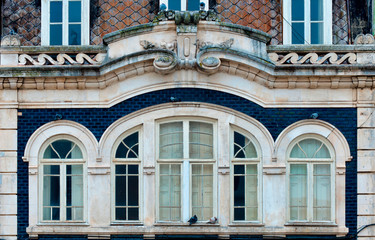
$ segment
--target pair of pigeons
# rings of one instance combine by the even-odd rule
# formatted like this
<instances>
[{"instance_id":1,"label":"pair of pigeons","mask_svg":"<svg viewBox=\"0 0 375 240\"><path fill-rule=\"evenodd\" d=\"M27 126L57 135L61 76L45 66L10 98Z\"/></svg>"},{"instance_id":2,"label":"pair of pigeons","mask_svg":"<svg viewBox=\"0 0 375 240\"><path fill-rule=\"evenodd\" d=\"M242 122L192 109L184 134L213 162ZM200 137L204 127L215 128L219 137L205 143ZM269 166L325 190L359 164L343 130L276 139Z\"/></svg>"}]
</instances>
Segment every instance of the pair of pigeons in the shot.
<instances>
[{"instance_id":1,"label":"pair of pigeons","mask_svg":"<svg viewBox=\"0 0 375 240\"><path fill-rule=\"evenodd\" d=\"M191 225L197 222L198 221L198 217L195 215L188 220L189 224L190 225ZM211 217L207 223L214 224L217 222L217 218L216 217L212 217L212 219Z\"/></svg>"}]
</instances>

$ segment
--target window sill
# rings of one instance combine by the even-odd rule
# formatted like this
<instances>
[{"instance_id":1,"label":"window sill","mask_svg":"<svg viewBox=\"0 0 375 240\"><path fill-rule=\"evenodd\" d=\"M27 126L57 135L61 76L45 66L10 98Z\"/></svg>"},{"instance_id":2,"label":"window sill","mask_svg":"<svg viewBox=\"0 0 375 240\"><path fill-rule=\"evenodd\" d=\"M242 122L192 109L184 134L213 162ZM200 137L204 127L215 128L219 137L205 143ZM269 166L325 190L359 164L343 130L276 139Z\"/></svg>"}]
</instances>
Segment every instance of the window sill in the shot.
<instances>
[{"instance_id":1,"label":"window sill","mask_svg":"<svg viewBox=\"0 0 375 240\"><path fill-rule=\"evenodd\" d=\"M284 225L286 226L309 226L314 227L318 226L327 227L335 227L339 226L335 223L331 222L289 222Z\"/></svg>"},{"instance_id":2,"label":"window sill","mask_svg":"<svg viewBox=\"0 0 375 240\"><path fill-rule=\"evenodd\" d=\"M141 222L137 221L115 221L111 223L111 226L125 226L123 225L130 226L141 226L145 225Z\"/></svg>"},{"instance_id":3,"label":"window sill","mask_svg":"<svg viewBox=\"0 0 375 240\"><path fill-rule=\"evenodd\" d=\"M259 222L233 222L228 225L230 227L264 227L264 224Z\"/></svg>"},{"instance_id":4,"label":"window sill","mask_svg":"<svg viewBox=\"0 0 375 240\"><path fill-rule=\"evenodd\" d=\"M91 225L85 222L41 222L43 223L38 223L37 226L89 226Z\"/></svg>"},{"instance_id":5,"label":"window sill","mask_svg":"<svg viewBox=\"0 0 375 240\"><path fill-rule=\"evenodd\" d=\"M174 227L178 226L185 227L195 227L193 226L202 227L220 227L220 224L212 224L204 222L200 222L190 225L188 224L190 223L176 222L157 222L159 223L155 223L154 226L169 226Z\"/></svg>"}]
</instances>

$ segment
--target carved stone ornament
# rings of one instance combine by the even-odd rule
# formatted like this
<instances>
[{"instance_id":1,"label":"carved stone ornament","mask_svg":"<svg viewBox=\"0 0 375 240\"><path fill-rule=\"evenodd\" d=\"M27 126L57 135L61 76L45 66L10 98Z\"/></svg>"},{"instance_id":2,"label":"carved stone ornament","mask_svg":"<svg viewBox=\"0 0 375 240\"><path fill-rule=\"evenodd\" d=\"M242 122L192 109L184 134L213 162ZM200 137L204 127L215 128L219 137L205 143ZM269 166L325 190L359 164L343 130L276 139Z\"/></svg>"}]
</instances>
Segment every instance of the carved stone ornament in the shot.
<instances>
[{"instance_id":1,"label":"carved stone ornament","mask_svg":"<svg viewBox=\"0 0 375 240\"><path fill-rule=\"evenodd\" d=\"M275 53L269 53L269 57L276 65L297 64L312 64L316 65L327 64L335 64L339 65L345 63L343 62L347 61L347 64L353 64L357 63L357 55L354 53L348 53L340 57L335 53L331 52L322 56L320 56L316 53L309 53L303 56L299 56L298 53L292 52L294 53L288 53L288 54L284 56L280 56L279 54Z\"/></svg>"},{"instance_id":2,"label":"carved stone ornament","mask_svg":"<svg viewBox=\"0 0 375 240\"><path fill-rule=\"evenodd\" d=\"M354 41L355 44L373 44L375 43L374 36L370 34L361 34L357 35L357 36Z\"/></svg>"},{"instance_id":3,"label":"carved stone ornament","mask_svg":"<svg viewBox=\"0 0 375 240\"><path fill-rule=\"evenodd\" d=\"M41 54L37 55L37 58L31 56L27 54L21 54L19 57L19 64L22 65L26 65L28 61L29 62L33 65L41 66L42 65L46 65L48 61L51 65L66 65L66 61L73 65L81 65L85 63L85 61L92 65L97 65L103 62L103 61L106 56L107 55L103 53L99 53L93 58L90 57L86 54L82 53L78 53L75 58L75 61L73 58L66 54L58 54L55 61L55 59L54 59L50 56L46 54Z\"/></svg>"},{"instance_id":4,"label":"carved stone ornament","mask_svg":"<svg viewBox=\"0 0 375 240\"><path fill-rule=\"evenodd\" d=\"M163 41L160 43L159 44L150 42L150 41L145 40L141 40L140 43L140 44L145 50L152 49L166 49L171 51L175 51L177 43L176 42L176 41L169 42L165 42Z\"/></svg>"},{"instance_id":5,"label":"carved stone ornament","mask_svg":"<svg viewBox=\"0 0 375 240\"><path fill-rule=\"evenodd\" d=\"M198 11L187 11L183 12L172 10L161 10L156 16L153 21L154 23L156 22L163 21L174 20L177 25L183 24L188 25L197 25L200 20L211 21L219 21L218 15L215 11L211 10L206 11L202 10Z\"/></svg>"},{"instance_id":6,"label":"carved stone ornament","mask_svg":"<svg viewBox=\"0 0 375 240\"><path fill-rule=\"evenodd\" d=\"M18 35L8 35L2 38L4 39L1 40L1 44L2 48L4 46L20 46L20 39Z\"/></svg>"},{"instance_id":7,"label":"carved stone ornament","mask_svg":"<svg viewBox=\"0 0 375 240\"><path fill-rule=\"evenodd\" d=\"M228 40L221 43L216 44L211 42L202 42L198 40L197 41L197 45L199 49L204 48L215 48L213 47L227 49L231 48L234 42L234 39L232 38L228 39Z\"/></svg>"},{"instance_id":8,"label":"carved stone ornament","mask_svg":"<svg viewBox=\"0 0 375 240\"><path fill-rule=\"evenodd\" d=\"M156 71L157 72L161 74L167 74L173 71L177 64L177 62L175 58L172 56L164 55L156 58L155 59L153 63L154 66Z\"/></svg>"},{"instance_id":9,"label":"carved stone ornament","mask_svg":"<svg viewBox=\"0 0 375 240\"><path fill-rule=\"evenodd\" d=\"M211 56L207 56L209 57L203 57L202 61L200 63L198 62L199 69L204 72L210 74L216 73L218 70L221 64L221 60L219 58Z\"/></svg>"}]
</instances>

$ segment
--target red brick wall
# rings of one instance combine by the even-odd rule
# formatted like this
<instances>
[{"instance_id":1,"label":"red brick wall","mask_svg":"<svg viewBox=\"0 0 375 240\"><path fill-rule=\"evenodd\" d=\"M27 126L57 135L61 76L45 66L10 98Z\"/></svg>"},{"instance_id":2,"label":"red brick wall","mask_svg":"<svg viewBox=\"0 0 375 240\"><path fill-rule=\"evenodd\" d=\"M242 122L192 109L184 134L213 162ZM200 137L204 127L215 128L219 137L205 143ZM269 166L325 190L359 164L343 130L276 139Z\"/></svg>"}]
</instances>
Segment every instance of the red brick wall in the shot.
<instances>
[{"instance_id":1,"label":"red brick wall","mask_svg":"<svg viewBox=\"0 0 375 240\"><path fill-rule=\"evenodd\" d=\"M90 0L90 44L97 45L102 43L102 37L106 34L127 27L147 23L152 21L159 7L158 0ZM243 25L269 33L272 37L271 44L282 44L282 21L281 8L282 0L216 0L216 9L222 21L232 23ZM13 28L21 37L21 45L40 45L40 0L5 0L3 16L4 24L4 30L3 35L8 35ZM347 19L347 14L345 0L333 0L333 44L345 44L348 42Z\"/></svg>"}]
</instances>

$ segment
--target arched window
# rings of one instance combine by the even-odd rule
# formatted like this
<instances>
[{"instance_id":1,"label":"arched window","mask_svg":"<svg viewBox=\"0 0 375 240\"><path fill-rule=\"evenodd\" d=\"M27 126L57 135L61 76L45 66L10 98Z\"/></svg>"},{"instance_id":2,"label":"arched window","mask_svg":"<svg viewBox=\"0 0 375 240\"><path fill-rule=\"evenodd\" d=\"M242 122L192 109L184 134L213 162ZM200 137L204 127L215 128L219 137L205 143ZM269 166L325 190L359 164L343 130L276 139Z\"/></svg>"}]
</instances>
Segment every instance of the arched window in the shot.
<instances>
[{"instance_id":1,"label":"arched window","mask_svg":"<svg viewBox=\"0 0 375 240\"><path fill-rule=\"evenodd\" d=\"M291 221L308 221L306 222L333 221L335 188L334 179L334 172L335 168L332 154L327 145L323 140L313 136L305 136L294 142L290 150L288 161L289 173L289 216Z\"/></svg>"},{"instance_id":2,"label":"arched window","mask_svg":"<svg viewBox=\"0 0 375 240\"><path fill-rule=\"evenodd\" d=\"M233 210L232 219L235 221L259 221L260 211L259 204L260 200L259 185L260 177L259 179L260 158L255 144L251 137L236 130L232 131L232 170L233 182L232 203Z\"/></svg>"},{"instance_id":3,"label":"arched window","mask_svg":"<svg viewBox=\"0 0 375 240\"><path fill-rule=\"evenodd\" d=\"M159 128L159 155L158 159L159 179L159 203L158 220L163 221L182 221L190 216L196 215L199 221L206 221L214 215L214 201L215 196L214 185L214 166L215 162L214 155L214 124L209 122L193 120L178 120L160 123Z\"/></svg>"},{"instance_id":4,"label":"arched window","mask_svg":"<svg viewBox=\"0 0 375 240\"><path fill-rule=\"evenodd\" d=\"M41 183L41 221L84 221L84 216L85 181L84 172L85 160L81 149L76 142L68 138L62 138L49 142L45 147L40 159Z\"/></svg>"},{"instance_id":5,"label":"arched window","mask_svg":"<svg viewBox=\"0 0 375 240\"><path fill-rule=\"evenodd\" d=\"M140 220L140 166L139 135L139 131L137 131L126 135L120 142L119 142L115 151L113 160L114 184L112 184L114 188L114 208L113 221L136 221Z\"/></svg>"}]
</instances>

